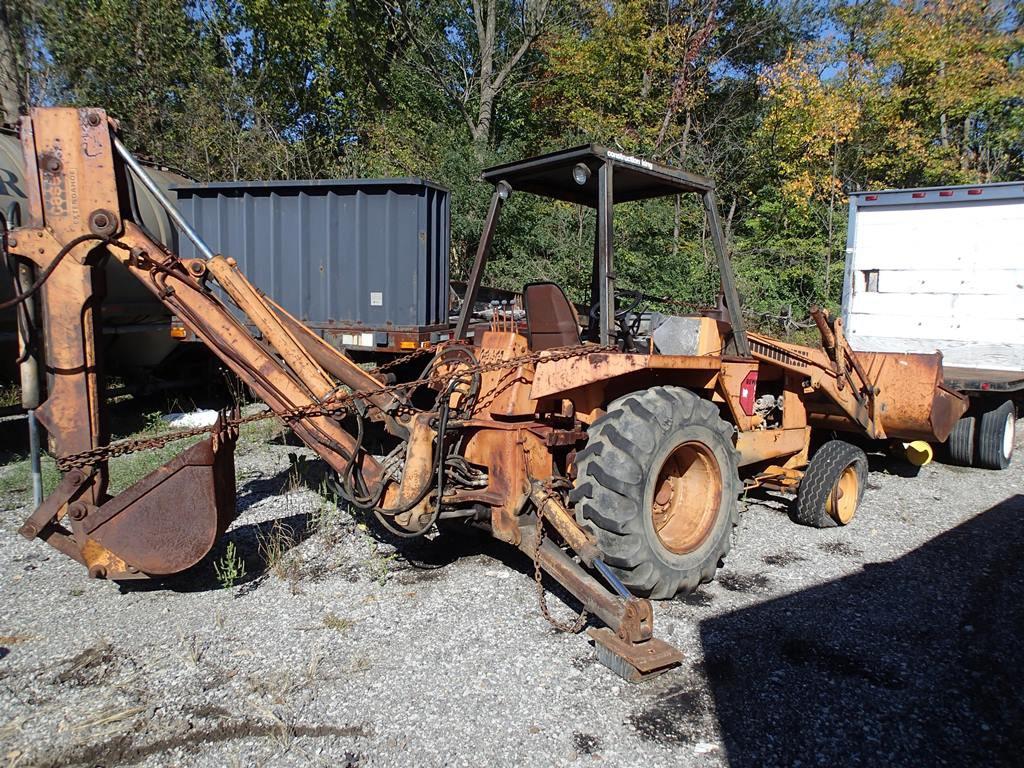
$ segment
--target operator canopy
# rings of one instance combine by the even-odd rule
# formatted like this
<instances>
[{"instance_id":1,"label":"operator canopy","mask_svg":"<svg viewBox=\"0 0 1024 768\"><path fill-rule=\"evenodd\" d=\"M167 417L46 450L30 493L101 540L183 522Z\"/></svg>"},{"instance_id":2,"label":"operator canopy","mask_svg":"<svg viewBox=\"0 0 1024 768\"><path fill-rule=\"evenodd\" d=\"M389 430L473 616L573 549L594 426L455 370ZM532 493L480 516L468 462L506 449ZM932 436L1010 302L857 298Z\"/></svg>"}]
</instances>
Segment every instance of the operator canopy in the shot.
<instances>
[{"instance_id":1,"label":"operator canopy","mask_svg":"<svg viewBox=\"0 0 1024 768\"><path fill-rule=\"evenodd\" d=\"M527 192L546 197L597 208L599 194L598 171L605 162L610 162L614 170L613 189L613 204L660 197L681 193L704 193L714 189L714 182L704 177L592 144L554 152L525 160L493 167L483 171L482 179L495 185L504 180L513 190Z\"/></svg>"}]
</instances>

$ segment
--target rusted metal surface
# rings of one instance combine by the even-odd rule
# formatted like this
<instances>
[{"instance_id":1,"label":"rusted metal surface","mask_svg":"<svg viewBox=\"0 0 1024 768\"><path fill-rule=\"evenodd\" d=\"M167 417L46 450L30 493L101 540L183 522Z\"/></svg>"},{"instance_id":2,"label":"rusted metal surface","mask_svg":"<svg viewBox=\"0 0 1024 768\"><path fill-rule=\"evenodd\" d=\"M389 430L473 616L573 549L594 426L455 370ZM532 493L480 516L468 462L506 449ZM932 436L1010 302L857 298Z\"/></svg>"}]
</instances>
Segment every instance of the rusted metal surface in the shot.
<instances>
[{"instance_id":1,"label":"rusted metal surface","mask_svg":"<svg viewBox=\"0 0 1024 768\"><path fill-rule=\"evenodd\" d=\"M60 258L60 268L53 271L40 293L43 336L46 340L44 367L48 379L47 398L36 410L36 418L47 429L57 453L71 453L95 448L108 438L101 410L102 370L95 341L98 334L97 302L103 297L94 295L93 265L86 260L99 241L117 222L114 216L106 212L107 220L97 222L95 214L118 209L117 189L109 172L110 133L103 113L93 110L56 109L34 111L30 129L22 131L22 146L26 161L26 189L29 204L25 213L25 227L17 230L17 247L10 250L23 261L33 263L41 272ZM87 502L97 505L105 493L107 478L105 465L89 475L89 485L80 492ZM89 224L104 224L96 233Z\"/></svg>"},{"instance_id":2,"label":"rusted metal surface","mask_svg":"<svg viewBox=\"0 0 1024 768\"><path fill-rule=\"evenodd\" d=\"M722 498L721 472L713 451L701 442L683 442L665 459L655 482L651 510L653 529L667 550L676 554L685 554L693 551L704 543L714 523Z\"/></svg>"},{"instance_id":3,"label":"rusted metal surface","mask_svg":"<svg viewBox=\"0 0 1024 768\"><path fill-rule=\"evenodd\" d=\"M579 390L633 373L654 371L679 372L679 376L671 380L683 382L690 379L689 373L694 372L693 380L708 384L712 375L722 368L722 358L717 356L681 356L604 353L595 352L582 358L546 360L543 352L539 357L530 395L536 400L558 396L570 396Z\"/></svg>"},{"instance_id":4,"label":"rusted metal surface","mask_svg":"<svg viewBox=\"0 0 1024 768\"><path fill-rule=\"evenodd\" d=\"M305 351L262 298L222 259L212 261L212 268L258 321L284 363L252 337L202 285L210 275L210 262L180 261L118 213L119 194L111 128L101 110L48 109L35 111L23 123L22 136L31 186L25 227L18 229L10 250L16 258L34 263L47 280L40 292L49 388L37 414L50 435L58 465L67 468L69 457L92 457L85 487L76 489L74 533L47 530L48 522L38 532L66 548L70 536L93 573L129 574L128 567L140 572L168 573L194 562L196 551L211 544L218 529L216 482L197 482L196 515L195 534L190 543L171 536L148 537L151 542L162 541L163 553L122 556L100 543L100 538L125 551L130 537L147 540L147 526L157 526L161 516L134 504L109 516L95 529L85 526L94 510L115 510L105 496L107 444L102 408L102 370L96 346L99 296L93 293L93 273L100 260L90 252L102 245L274 408L283 414L320 404L337 385ZM317 415L296 417L290 425L340 471L355 457L368 483L379 482L379 469L371 456L358 456L354 439L332 418ZM191 459L173 472L165 468L163 475L196 475L196 462ZM163 479L155 486L173 488L176 481Z\"/></svg>"},{"instance_id":5,"label":"rusted metal surface","mask_svg":"<svg viewBox=\"0 0 1024 768\"><path fill-rule=\"evenodd\" d=\"M211 437L189 448L98 508L90 508L84 516L72 522L73 532L103 547L87 550L86 559L91 575L115 579L176 574L201 561L236 515L236 500L233 449L235 436L222 433L220 437Z\"/></svg>"},{"instance_id":6,"label":"rusted metal surface","mask_svg":"<svg viewBox=\"0 0 1024 768\"><path fill-rule=\"evenodd\" d=\"M663 640L652 638L639 643L629 643L607 628L590 628L587 633L595 642L599 659L629 682L640 682L667 671L679 665L685 657L678 649Z\"/></svg>"},{"instance_id":7,"label":"rusted metal surface","mask_svg":"<svg viewBox=\"0 0 1024 768\"><path fill-rule=\"evenodd\" d=\"M762 487L785 492L794 492L799 486L804 473L798 469L776 465L769 465L767 468L745 481L744 486L745 490ZM806 464L806 460L798 464L801 466Z\"/></svg>"},{"instance_id":8,"label":"rusted metal surface","mask_svg":"<svg viewBox=\"0 0 1024 768\"><path fill-rule=\"evenodd\" d=\"M28 539L38 537L85 565L93 577L124 579L178 573L200 561L236 515L233 452L236 432L218 421L214 426L215 435L191 447L116 496L97 506L85 492L91 489L92 471L77 468L65 473L60 484L20 527L19 532Z\"/></svg>"},{"instance_id":9,"label":"rusted metal surface","mask_svg":"<svg viewBox=\"0 0 1024 768\"><path fill-rule=\"evenodd\" d=\"M565 541L587 566L592 566L595 559L602 556L592 538L580 527L575 518L566 508L559 496L541 483L534 482L530 497L537 511L538 518L549 520Z\"/></svg>"},{"instance_id":10,"label":"rusted metal surface","mask_svg":"<svg viewBox=\"0 0 1024 768\"><path fill-rule=\"evenodd\" d=\"M464 339L468 330L474 306L489 255L494 234L503 204L508 197L511 190L507 184L503 185L499 184L495 188L491 198L482 234L479 240L477 252L468 280L463 303L456 326L454 334L454 339Z\"/></svg>"},{"instance_id":11,"label":"rusted metal surface","mask_svg":"<svg viewBox=\"0 0 1024 768\"><path fill-rule=\"evenodd\" d=\"M402 483L396 492L396 502L398 507L404 510L395 517L395 521L406 530L418 531L427 527L427 516L429 512L429 503L428 494L434 483L434 454L433 445L436 433L430 422L430 415L423 413L413 418L410 434L405 447L406 458Z\"/></svg>"},{"instance_id":12,"label":"rusted metal surface","mask_svg":"<svg viewBox=\"0 0 1024 768\"><path fill-rule=\"evenodd\" d=\"M731 261L726 248L724 235L719 219L717 202L713 190L705 190L702 195L719 269L722 290L732 332L731 346L735 346L735 353L744 358L752 356L742 314L742 310Z\"/></svg>"},{"instance_id":13,"label":"rusted metal surface","mask_svg":"<svg viewBox=\"0 0 1024 768\"><path fill-rule=\"evenodd\" d=\"M862 365L869 383L878 391L875 397L877 405L876 421L883 436L907 440L920 439L933 442L941 442L945 440L953 426L966 409L968 400L942 385L942 353L931 354L865 353L854 353Z\"/></svg>"},{"instance_id":14,"label":"rusted metal surface","mask_svg":"<svg viewBox=\"0 0 1024 768\"><path fill-rule=\"evenodd\" d=\"M543 582L543 573L541 553L545 540L544 536L545 518L542 507L537 509L533 552L530 554L534 562L534 577L540 610L545 619L558 631L573 634L577 633L587 624L588 615L586 607L581 609L575 619L570 622L563 622L557 619L550 613L546 599L546 592Z\"/></svg>"},{"instance_id":15,"label":"rusted metal surface","mask_svg":"<svg viewBox=\"0 0 1024 768\"><path fill-rule=\"evenodd\" d=\"M321 400L334 388L335 383L299 342L280 317L259 293L237 269L234 259L217 255L207 261L205 266L216 281L254 324L266 340L316 400Z\"/></svg>"},{"instance_id":16,"label":"rusted metal surface","mask_svg":"<svg viewBox=\"0 0 1024 768\"><path fill-rule=\"evenodd\" d=\"M804 427L793 429L753 430L736 434L736 445L740 460L740 467L776 459L798 453L806 447L810 432Z\"/></svg>"},{"instance_id":17,"label":"rusted metal surface","mask_svg":"<svg viewBox=\"0 0 1024 768\"><path fill-rule=\"evenodd\" d=\"M255 340L211 292L205 290L197 279L175 263L165 267L153 258L163 253L130 221L119 239L131 248L125 262L130 272L148 287L234 372L265 402L276 412L284 414L308 406L314 408L322 403L311 393L311 388L298 377L298 373L283 365L269 349ZM301 439L320 453L332 468L341 473L356 450L355 439L333 419L322 415L289 419L289 425ZM363 455L360 459L369 482L373 484L380 481L380 467L372 457Z\"/></svg>"},{"instance_id":18,"label":"rusted metal surface","mask_svg":"<svg viewBox=\"0 0 1024 768\"><path fill-rule=\"evenodd\" d=\"M488 484L485 490L501 501L491 507L490 515L493 534L500 539L514 545L521 545L522 530L518 519L531 488L531 480L543 482L552 477L551 453L542 438L519 425L518 429L475 429L470 431L465 450L465 457L472 463L487 467Z\"/></svg>"},{"instance_id":19,"label":"rusted metal surface","mask_svg":"<svg viewBox=\"0 0 1024 768\"><path fill-rule=\"evenodd\" d=\"M854 352L847 347L841 360L850 363L840 370L834 354L831 359L826 351L785 343L751 332L752 353L758 359L804 376L806 384L804 398L810 424L829 429L865 433L872 438L922 439L935 442L942 442L967 407L967 399L942 386L941 354L928 355ZM842 338L833 335L827 340L838 346ZM846 383L839 388L840 379Z\"/></svg>"},{"instance_id":20,"label":"rusted metal surface","mask_svg":"<svg viewBox=\"0 0 1024 768\"><path fill-rule=\"evenodd\" d=\"M537 550L537 535L533 526L524 529L520 538L519 548L526 554L537 561L544 570L573 594L579 600L586 611L596 616L607 625L617 630L623 623L625 611L625 601L607 590L594 578L568 557L562 550L549 540L545 539Z\"/></svg>"},{"instance_id":21,"label":"rusted metal surface","mask_svg":"<svg viewBox=\"0 0 1024 768\"><path fill-rule=\"evenodd\" d=\"M46 526L60 518L66 510L68 504L76 499L81 494L81 489L90 479L90 472L76 468L70 472L66 472L52 492L36 509L18 529L19 534L28 539L34 539L39 536Z\"/></svg>"},{"instance_id":22,"label":"rusted metal surface","mask_svg":"<svg viewBox=\"0 0 1024 768\"><path fill-rule=\"evenodd\" d=\"M631 644L637 644L652 638L654 629L653 610L648 600L631 596L625 597L612 593L579 565L569 558L564 551L546 538L537 546L538 537L535 528L524 528L519 548L534 559L543 569L578 598L586 611L595 615L624 641Z\"/></svg>"},{"instance_id":23,"label":"rusted metal surface","mask_svg":"<svg viewBox=\"0 0 1024 768\"><path fill-rule=\"evenodd\" d=\"M701 321L697 355L624 354L615 346L579 345L549 349L531 349L529 328L510 315L496 314L488 330L476 332L473 346L453 342L367 373L254 288L227 255L184 260L152 240L117 204L130 155L118 149L110 124L100 110L37 110L24 122L23 138L35 169L28 227L17 230L12 253L49 275L40 298L46 322L46 367L53 383L40 409L64 480L21 528L79 561L96 577L125 578L166 575L188 568L204 556L235 513L232 444L239 424L276 414L337 473L343 497L368 510L397 535L421 535L444 514L484 524L494 537L518 547L581 601L584 613L559 627L576 632L591 613L609 628L593 635L603 658L628 678L640 678L679 662L679 652L654 638L651 602L632 596L606 565L594 540L577 522L565 498L589 428L616 397L657 385L683 386L701 394L734 426L741 465L760 465L752 483L792 490L807 462L812 424L871 436L940 436L962 412L963 400L941 386L941 362L930 356L855 355L846 344L841 325L820 312L824 351L781 342L723 323L724 314ZM223 419L205 439L113 499L106 496L106 463L112 456L158 447L183 436L205 436L201 430L110 443L103 424L102 367L95 349L101 297L92 292L99 248L104 248L271 407L267 414ZM651 520L666 549L677 554L696 550L707 536L724 488L714 483L714 457L684 446L656 479ZM365 418L381 422L392 443L381 461L363 446ZM612 307L613 274L600 275L604 309ZM784 405L755 409L754 397L763 388ZM218 298L217 285L243 310L241 320ZM738 298L728 296L729 315L738 317ZM610 231L602 264L611 267ZM583 566L593 567L612 588L608 589ZM744 357L722 354L728 343ZM407 377L414 367L425 372L416 380Z\"/></svg>"}]
</instances>

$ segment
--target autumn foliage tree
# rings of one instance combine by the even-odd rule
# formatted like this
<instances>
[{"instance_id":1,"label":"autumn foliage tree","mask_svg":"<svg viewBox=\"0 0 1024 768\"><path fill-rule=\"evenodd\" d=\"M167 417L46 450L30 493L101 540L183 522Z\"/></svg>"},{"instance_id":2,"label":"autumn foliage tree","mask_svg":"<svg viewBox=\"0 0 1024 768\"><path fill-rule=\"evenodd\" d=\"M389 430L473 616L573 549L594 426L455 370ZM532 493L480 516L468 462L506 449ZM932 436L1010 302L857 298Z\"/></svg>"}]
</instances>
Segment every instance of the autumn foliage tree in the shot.
<instances>
[{"instance_id":1,"label":"autumn foliage tree","mask_svg":"<svg viewBox=\"0 0 1024 768\"><path fill-rule=\"evenodd\" d=\"M994 181L1024 177L1024 37L1018 0L280 0L0 0L0 75L16 102L101 104L123 121L135 149L183 167L202 179L410 175L429 176L453 189L453 271L464 272L474 248L489 194L477 177L485 165L593 140L702 173L716 180L724 222L752 322L786 332L798 328L810 303L837 304L844 258L847 192L868 188ZM709 300L717 285L702 209L683 198L627 205L616 216L619 284L698 303ZM514 196L503 218L488 280L511 289L538 277L559 280L579 299L586 299L592 217L585 209Z\"/></svg>"}]
</instances>

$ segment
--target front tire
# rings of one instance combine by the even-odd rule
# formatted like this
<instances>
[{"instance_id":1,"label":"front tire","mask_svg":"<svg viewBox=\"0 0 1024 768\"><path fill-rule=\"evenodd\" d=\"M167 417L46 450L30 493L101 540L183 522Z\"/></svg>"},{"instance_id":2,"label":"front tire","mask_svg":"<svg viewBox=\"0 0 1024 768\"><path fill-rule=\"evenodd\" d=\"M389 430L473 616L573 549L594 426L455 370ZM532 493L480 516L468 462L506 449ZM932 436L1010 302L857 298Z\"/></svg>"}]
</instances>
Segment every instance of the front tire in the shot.
<instances>
[{"instance_id":1,"label":"front tire","mask_svg":"<svg viewBox=\"0 0 1024 768\"><path fill-rule=\"evenodd\" d=\"M832 440L823 444L811 459L798 488L795 515L797 523L818 528L825 528L845 525L851 521L863 496L867 481L868 465L867 456L861 448L840 440Z\"/></svg>"},{"instance_id":2,"label":"front tire","mask_svg":"<svg viewBox=\"0 0 1024 768\"><path fill-rule=\"evenodd\" d=\"M588 443L576 458L577 479L570 497L575 504L578 521L594 533L605 560L622 582L636 594L660 600L694 590L700 583L712 580L720 561L730 549L732 529L738 520L739 481L732 426L722 420L716 406L683 388L661 386L623 396L609 405L607 412L588 429Z\"/></svg>"}]
</instances>

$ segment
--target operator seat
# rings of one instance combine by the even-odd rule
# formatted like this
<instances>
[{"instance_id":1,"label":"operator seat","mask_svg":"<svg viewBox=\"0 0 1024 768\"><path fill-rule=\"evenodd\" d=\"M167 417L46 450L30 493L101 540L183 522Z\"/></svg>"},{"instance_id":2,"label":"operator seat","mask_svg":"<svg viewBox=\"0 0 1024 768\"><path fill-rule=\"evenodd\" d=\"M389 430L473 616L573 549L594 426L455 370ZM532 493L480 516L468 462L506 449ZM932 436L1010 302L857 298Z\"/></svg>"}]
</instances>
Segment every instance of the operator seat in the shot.
<instances>
[{"instance_id":1,"label":"operator seat","mask_svg":"<svg viewBox=\"0 0 1024 768\"><path fill-rule=\"evenodd\" d=\"M574 306L568 299L560 286L551 282L537 282L528 284L523 289L523 303L526 314L528 343L531 351L537 352L560 347L575 346L581 343L578 316Z\"/></svg>"}]
</instances>

